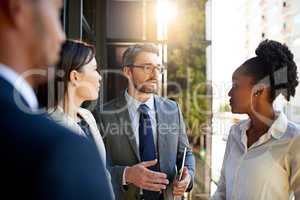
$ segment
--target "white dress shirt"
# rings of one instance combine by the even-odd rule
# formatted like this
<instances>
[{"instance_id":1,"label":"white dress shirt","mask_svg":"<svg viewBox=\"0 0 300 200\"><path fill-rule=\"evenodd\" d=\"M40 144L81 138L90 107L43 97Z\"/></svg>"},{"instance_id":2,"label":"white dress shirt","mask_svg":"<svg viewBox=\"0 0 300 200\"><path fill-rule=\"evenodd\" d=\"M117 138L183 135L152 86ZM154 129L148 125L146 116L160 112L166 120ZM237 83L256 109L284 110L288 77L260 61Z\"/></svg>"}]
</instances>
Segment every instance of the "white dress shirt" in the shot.
<instances>
[{"instance_id":1,"label":"white dress shirt","mask_svg":"<svg viewBox=\"0 0 300 200\"><path fill-rule=\"evenodd\" d=\"M144 102L140 102L136 99L128 94L126 90L125 94L125 96L127 103L128 109L131 121L131 126L134 133L137 144L138 150L139 148L139 125L140 113L138 110L140 105L143 104L147 105L149 109L148 115L149 115L151 122L153 136L156 149L157 149L157 139L156 114L154 104L154 98L152 94L148 100Z\"/></svg>"},{"instance_id":2,"label":"white dress shirt","mask_svg":"<svg viewBox=\"0 0 300 200\"><path fill-rule=\"evenodd\" d=\"M131 121L131 126L134 133L137 145L138 150L139 148L139 125L140 113L138 110L140 105L143 104L147 105L149 109L148 115L149 115L151 123L154 142L156 150L157 151L157 129L156 115L154 103L154 98L152 94L149 99L145 102L141 102L136 99L128 94L127 89L125 92L125 96L127 103L129 114ZM123 173L123 177L122 184L125 185L127 184L125 179L125 175L127 167L126 167Z\"/></svg>"},{"instance_id":3,"label":"white dress shirt","mask_svg":"<svg viewBox=\"0 0 300 200\"><path fill-rule=\"evenodd\" d=\"M12 69L7 66L0 64L0 76L10 83L24 99L32 110L36 110L38 107L38 102L35 94L33 89L29 84L22 76L18 74Z\"/></svg>"},{"instance_id":4,"label":"white dress shirt","mask_svg":"<svg viewBox=\"0 0 300 200\"><path fill-rule=\"evenodd\" d=\"M287 120L286 116L282 113L277 113L277 118L269 129L268 132L261 136L258 141L249 148L247 148L247 137L246 132L250 125L250 119L241 122L231 128L226 147L221 174L217 190L211 200L287 200L295 195L295 200L300 200L300 139L298 126Z\"/></svg>"}]
</instances>

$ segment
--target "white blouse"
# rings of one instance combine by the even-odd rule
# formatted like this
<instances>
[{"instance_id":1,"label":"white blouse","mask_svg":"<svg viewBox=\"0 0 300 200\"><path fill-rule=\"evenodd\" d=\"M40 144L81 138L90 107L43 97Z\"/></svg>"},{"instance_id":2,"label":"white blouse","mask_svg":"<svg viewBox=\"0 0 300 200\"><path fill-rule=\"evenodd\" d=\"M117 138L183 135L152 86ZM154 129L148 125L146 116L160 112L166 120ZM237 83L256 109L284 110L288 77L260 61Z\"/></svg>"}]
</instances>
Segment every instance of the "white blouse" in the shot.
<instances>
[{"instance_id":1,"label":"white blouse","mask_svg":"<svg viewBox=\"0 0 300 200\"><path fill-rule=\"evenodd\" d=\"M300 200L300 144L299 127L291 122L289 122L283 113L279 113L277 118L273 123L268 132L261 136L258 141L249 148L247 148L247 138L246 131L249 127L250 123L250 119L241 122L231 128L226 147L221 174L217 190L211 199L212 200L286 200L294 198Z\"/></svg>"}]
</instances>

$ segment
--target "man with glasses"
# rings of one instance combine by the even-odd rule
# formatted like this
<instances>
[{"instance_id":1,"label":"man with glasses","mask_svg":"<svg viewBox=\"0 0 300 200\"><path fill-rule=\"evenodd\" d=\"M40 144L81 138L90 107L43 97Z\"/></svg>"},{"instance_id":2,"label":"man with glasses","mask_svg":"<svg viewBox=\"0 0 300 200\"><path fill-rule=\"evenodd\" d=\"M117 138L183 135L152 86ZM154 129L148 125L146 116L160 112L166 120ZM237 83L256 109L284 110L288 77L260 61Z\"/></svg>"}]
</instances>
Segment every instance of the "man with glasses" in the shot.
<instances>
[{"instance_id":1,"label":"man with glasses","mask_svg":"<svg viewBox=\"0 0 300 200\"><path fill-rule=\"evenodd\" d=\"M192 188L195 164L194 158L190 149L186 133L186 129L181 112L176 102L164 98L156 95L165 69L161 64L158 54L158 48L152 44L145 44L141 45L135 45L128 48L123 55L123 62L122 73L128 80L128 84L127 89L124 94L94 111L99 127L104 135L105 145L111 161L111 171L115 192L118 199L134 200L135 199L155 200L164 199L174 199L174 196L179 197ZM176 179L177 168L179 169L181 165L185 148L187 149L185 160L185 165L181 180Z\"/></svg>"}]
</instances>

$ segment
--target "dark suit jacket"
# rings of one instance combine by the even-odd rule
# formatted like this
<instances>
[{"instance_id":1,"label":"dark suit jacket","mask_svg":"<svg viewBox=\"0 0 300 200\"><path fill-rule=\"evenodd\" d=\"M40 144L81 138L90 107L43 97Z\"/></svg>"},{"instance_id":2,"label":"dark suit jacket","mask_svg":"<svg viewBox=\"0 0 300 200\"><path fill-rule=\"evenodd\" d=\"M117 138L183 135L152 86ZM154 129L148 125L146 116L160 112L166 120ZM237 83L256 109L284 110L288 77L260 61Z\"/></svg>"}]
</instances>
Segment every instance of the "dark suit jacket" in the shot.
<instances>
[{"instance_id":1,"label":"dark suit jacket","mask_svg":"<svg viewBox=\"0 0 300 200\"><path fill-rule=\"evenodd\" d=\"M113 199L113 195L105 173L104 167L95 147L85 139L58 125L50 120L45 116L26 113L20 110L13 97L14 88L0 76L0 161L0 180L1 184L0 191L1 199L17 199L46 200L87 200Z\"/></svg>"},{"instance_id":2,"label":"dark suit jacket","mask_svg":"<svg viewBox=\"0 0 300 200\"><path fill-rule=\"evenodd\" d=\"M129 185L126 191L122 185L122 179L124 170L126 166L131 166L140 162L141 162L136 140L131 126L131 122L127 106L127 102L124 96L115 99L94 111L94 115L103 135L106 149L111 161L111 173L116 196L120 199L133 200L138 198L140 189L132 185ZM186 133L186 129L182 114L176 102L154 95L154 97L155 111L156 109L158 156L160 171L166 173L170 182L170 184L164 192L164 200L173 200L172 191L172 182L176 173L175 168L176 164L180 168L183 153L185 146L188 149L185 161L185 166L188 167L192 180L189 189L192 189L195 166L195 161L189 145Z\"/></svg>"}]
</instances>

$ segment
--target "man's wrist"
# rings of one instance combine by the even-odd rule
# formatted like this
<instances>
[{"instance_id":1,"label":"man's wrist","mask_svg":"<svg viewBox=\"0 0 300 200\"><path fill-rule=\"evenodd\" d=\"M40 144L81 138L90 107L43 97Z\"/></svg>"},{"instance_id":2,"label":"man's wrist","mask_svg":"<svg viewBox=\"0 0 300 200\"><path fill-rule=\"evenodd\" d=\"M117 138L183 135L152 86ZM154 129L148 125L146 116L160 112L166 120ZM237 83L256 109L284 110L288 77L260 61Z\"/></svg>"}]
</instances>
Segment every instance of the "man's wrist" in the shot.
<instances>
[{"instance_id":1,"label":"man's wrist","mask_svg":"<svg viewBox=\"0 0 300 200\"><path fill-rule=\"evenodd\" d=\"M126 180L126 175L127 169L130 167L125 167L124 172L123 170L122 184L123 185L128 185L127 178Z\"/></svg>"},{"instance_id":2,"label":"man's wrist","mask_svg":"<svg viewBox=\"0 0 300 200\"><path fill-rule=\"evenodd\" d=\"M186 191L190 191L192 187L193 183L193 179L191 174L189 173L188 172L189 180L189 181L186 188Z\"/></svg>"},{"instance_id":3,"label":"man's wrist","mask_svg":"<svg viewBox=\"0 0 300 200\"><path fill-rule=\"evenodd\" d=\"M188 182L186 188L187 190L190 184L192 179L190 173L188 173Z\"/></svg>"}]
</instances>

